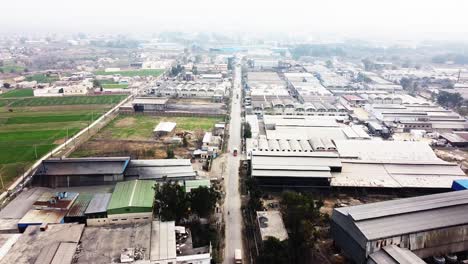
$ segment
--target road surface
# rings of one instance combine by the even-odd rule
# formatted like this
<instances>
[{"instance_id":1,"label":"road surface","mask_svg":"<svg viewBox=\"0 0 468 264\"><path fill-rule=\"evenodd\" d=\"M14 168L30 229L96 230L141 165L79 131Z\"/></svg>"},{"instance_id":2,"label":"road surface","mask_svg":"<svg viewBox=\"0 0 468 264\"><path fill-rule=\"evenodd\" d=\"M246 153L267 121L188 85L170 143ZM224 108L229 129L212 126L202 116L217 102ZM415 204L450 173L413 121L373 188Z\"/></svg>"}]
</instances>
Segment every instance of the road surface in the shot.
<instances>
[{"instance_id":1,"label":"road surface","mask_svg":"<svg viewBox=\"0 0 468 264\"><path fill-rule=\"evenodd\" d=\"M240 157L242 152L241 143L241 83L242 75L240 66L236 66L234 72L234 76L231 108L229 130L229 137L228 146L229 154L227 164L227 175L225 175L225 184L226 196L224 208L226 223L225 231L226 235L225 252L224 263L233 263L235 249L242 249L242 225L241 202L239 190L239 173ZM232 156L232 151L234 148L238 148L238 156L236 157Z\"/></svg>"}]
</instances>

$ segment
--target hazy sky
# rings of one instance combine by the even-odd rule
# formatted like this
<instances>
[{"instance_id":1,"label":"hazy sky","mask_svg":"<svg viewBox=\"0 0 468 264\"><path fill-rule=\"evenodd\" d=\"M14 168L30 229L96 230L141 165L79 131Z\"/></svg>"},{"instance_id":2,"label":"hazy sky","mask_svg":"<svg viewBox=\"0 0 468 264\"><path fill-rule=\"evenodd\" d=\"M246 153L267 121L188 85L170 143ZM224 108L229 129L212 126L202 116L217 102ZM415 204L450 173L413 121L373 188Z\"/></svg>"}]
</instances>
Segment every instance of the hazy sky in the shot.
<instances>
[{"instance_id":1,"label":"hazy sky","mask_svg":"<svg viewBox=\"0 0 468 264\"><path fill-rule=\"evenodd\" d=\"M456 36L468 36L468 1L462 0L310 0L289 0L285 1L265 0L186 0L182 1L166 0L36 0L14 0L1 2L0 31L7 32L21 31L44 32L69 31L120 32L157 32L163 30L238 31L248 31L315 32L332 32L344 34L359 34L406 36L433 33Z\"/></svg>"}]
</instances>

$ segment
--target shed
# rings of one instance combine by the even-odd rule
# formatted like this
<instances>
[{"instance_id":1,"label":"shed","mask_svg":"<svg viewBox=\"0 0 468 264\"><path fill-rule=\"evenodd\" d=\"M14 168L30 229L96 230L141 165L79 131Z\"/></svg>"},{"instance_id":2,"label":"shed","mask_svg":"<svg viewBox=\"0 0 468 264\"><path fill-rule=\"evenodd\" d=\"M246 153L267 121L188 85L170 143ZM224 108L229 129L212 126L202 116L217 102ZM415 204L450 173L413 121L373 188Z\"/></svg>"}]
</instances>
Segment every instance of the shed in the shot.
<instances>
[{"instance_id":1,"label":"shed","mask_svg":"<svg viewBox=\"0 0 468 264\"><path fill-rule=\"evenodd\" d=\"M94 195L85 211L85 214L87 218L106 218L107 216L107 208L111 198L112 194L110 193L99 193Z\"/></svg>"},{"instance_id":2,"label":"shed","mask_svg":"<svg viewBox=\"0 0 468 264\"><path fill-rule=\"evenodd\" d=\"M152 212L153 203L155 191L153 187L155 186L155 181L147 180L132 180L134 181L120 182L117 184L111 197L107 210L108 215L118 214L141 213L148 212Z\"/></svg>"},{"instance_id":3,"label":"shed","mask_svg":"<svg viewBox=\"0 0 468 264\"><path fill-rule=\"evenodd\" d=\"M155 137L160 137L170 135L174 130L176 126L176 123L172 122L161 122L154 128L153 133Z\"/></svg>"}]
</instances>

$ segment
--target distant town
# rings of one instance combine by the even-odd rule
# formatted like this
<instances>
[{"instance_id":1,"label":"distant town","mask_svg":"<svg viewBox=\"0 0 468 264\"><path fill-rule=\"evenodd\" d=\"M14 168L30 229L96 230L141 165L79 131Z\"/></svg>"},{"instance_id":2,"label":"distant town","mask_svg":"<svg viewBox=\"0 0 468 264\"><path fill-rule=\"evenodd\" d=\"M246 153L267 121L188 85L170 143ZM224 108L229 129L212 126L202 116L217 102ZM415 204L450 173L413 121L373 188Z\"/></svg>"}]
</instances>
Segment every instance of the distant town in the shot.
<instances>
[{"instance_id":1,"label":"distant town","mask_svg":"<svg viewBox=\"0 0 468 264\"><path fill-rule=\"evenodd\" d=\"M468 76L468 57L461 46L427 42L418 44L356 41L328 42L286 38L240 37L227 34L164 32L150 37L86 34L0 37L0 263L136 263L140 264L279 263L369 264L468 263Z\"/></svg>"}]
</instances>

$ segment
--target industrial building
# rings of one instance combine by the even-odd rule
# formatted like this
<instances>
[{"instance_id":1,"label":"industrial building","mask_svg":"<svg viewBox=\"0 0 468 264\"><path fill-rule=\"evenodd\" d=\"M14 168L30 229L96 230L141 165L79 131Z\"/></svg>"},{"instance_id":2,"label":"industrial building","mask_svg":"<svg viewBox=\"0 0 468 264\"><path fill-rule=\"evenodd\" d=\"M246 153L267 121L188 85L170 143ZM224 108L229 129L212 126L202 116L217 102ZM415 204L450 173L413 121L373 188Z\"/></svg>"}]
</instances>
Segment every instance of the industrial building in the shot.
<instances>
[{"instance_id":1,"label":"industrial building","mask_svg":"<svg viewBox=\"0 0 468 264\"><path fill-rule=\"evenodd\" d=\"M332 212L331 233L336 245L340 247L348 257L357 263L365 263L369 256L389 245L395 245L409 250L419 257L423 258L460 252L468 250L468 240L465 234L468 229L468 191L465 190L395 200L362 205L337 208Z\"/></svg>"},{"instance_id":2,"label":"industrial building","mask_svg":"<svg viewBox=\"0 0 468 264\"><path fill-rule=\"evenodd\" d=\"M97 158L74 158L52 159L44 160L36 172L33 178L33 184L36 186L53 187L51 188L114 184L126 180L140 179L149 180L162 180L166 179L181 180L195 179L196 174L189 159L177 159L169 160L165 159L143 160L131 160L130 157L101 157Z\"/></svg>"},{"instance_id":3,"label":"industrial building","mask_svg":"<svg viewBox=\"0 0 468 264\"><path fill-rule=\"evenodd\" d=\"M180 81L168 81L156 83L156 86L151 89L151 92L157 96L172 98L210 98L218 102L222 101L231 86L231 83L227 81L208 82ZM206 77L208 75L203 75Z\"/></svg>"},{"instance_id":4,"label":"industrial building","mask_svg":"<svg viewBox=\"0 0 468 264\"><path fill-rule=\"evenodd\" d=\"M110 224L120 224L144 222L148 222L152 220L153 214L153 205L155 190L154 188L156 183L155 181L147 180L132 180L134 181L120 182L116 185L110 201L107 208L108 219Z\"/></svg>"},{"instance_id":5,"label":"industrial building","mask_svg":"<svg viewBox=\"0 0 468 264\"><path fill-rule=\"evenodd\" d=\"M127 103L120 107L119 111L124 113L127 112L131 113L134 112L145 112L149 113L154 112L160 112L164 111L167 107L168 98L144 97L138 97L134 99L131 102Z\"/></svg>"},{"instance_id":6,"label":"industrial building","mask_svg":"<svg viewBox=\"0 0 468 264\"><path fill-rule=\"evenodd\" d=\"M409 250L405 248L401 248L395 245L391 245L384 247L380 250L370 255L367 264L425 264L427 263Z\"/></svg>"},{"instance_id":7,"label":"industrial building","mask_svg":"<svg viewBox=\"0 0 468 264\"><path fill-rule=\"evenodd\" d=\"M62 159L56 158L44 160L37 170L33 178L33 184L37 186L49 187L53 188L91 185L108 184L114 183L118 181L122 181L124 172L130 160L130 157L115 157L107 158L103 157L101 158L68 158Z\"/></svg>"}]
</instances>

